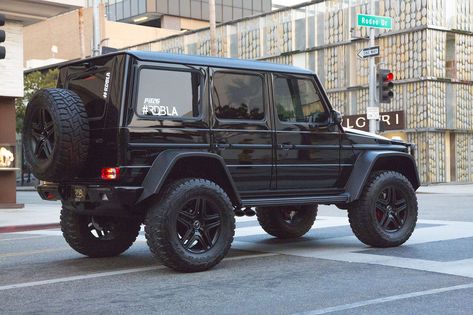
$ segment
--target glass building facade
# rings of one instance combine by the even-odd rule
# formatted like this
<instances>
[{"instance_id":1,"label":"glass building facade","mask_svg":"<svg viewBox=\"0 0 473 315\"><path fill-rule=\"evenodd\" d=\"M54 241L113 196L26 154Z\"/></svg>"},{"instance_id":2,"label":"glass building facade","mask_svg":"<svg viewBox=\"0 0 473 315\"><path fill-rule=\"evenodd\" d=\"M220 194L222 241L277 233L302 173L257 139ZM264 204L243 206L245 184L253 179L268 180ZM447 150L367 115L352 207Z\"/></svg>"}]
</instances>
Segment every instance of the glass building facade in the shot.
<instances>
[{"instance_id":1,"label":"glass building facade","mask_svg":"<svg viewBox=\"0 0 473 315\"><path fill-rule=\"evenodd\" d=\"M161 15L168 15L195 19L200 20L209 20L209 7L208 0L102 0L105 5L108 19L114 21L128 21L145 14L150 14L158 17ZM272 0L216 0L216 21L220 23L251 16L271 11L272 5ZM88 5L92 6L93 0L88 0Z\"/></svg>"},{"instance_id":2,"label":"glass building facade","mask_svg":"<svg viewBox=\"0 0 473 315\"><path fill-rule=\"evenodd\" d=\"M375 4L376 15L389 16L393 19L393 30L377 30L376 45L380 46L380 56L376 57L377 64L394 72L394 98L390 104L381 104L381 112L404 112L403 129L396 131L396 135L418 145L417 158L422 183L450 182L473 182L473 6L469 0L377 0ZM346 116L364 114L368 103L368 59L358 59L357 52L370 44L367 40L368 29L356 26L356 15L370 13L369 0L332 0L309 3L223 24L217 25L217 47L219 56L247 59L255 59L273 62L291 64L313 70L319 75L335 108ZM203 29L169 37L129 48L133 49L204 55L210 54L209 29Z\"/></svg>"}]
</instances>

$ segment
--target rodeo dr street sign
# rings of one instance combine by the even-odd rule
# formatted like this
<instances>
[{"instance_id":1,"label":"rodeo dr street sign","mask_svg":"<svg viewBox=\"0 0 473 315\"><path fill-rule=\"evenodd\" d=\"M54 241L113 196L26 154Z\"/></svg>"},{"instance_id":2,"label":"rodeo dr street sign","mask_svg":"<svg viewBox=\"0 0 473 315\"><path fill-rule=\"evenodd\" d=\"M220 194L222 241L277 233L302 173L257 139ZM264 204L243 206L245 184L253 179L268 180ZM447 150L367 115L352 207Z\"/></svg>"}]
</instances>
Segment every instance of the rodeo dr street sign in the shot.
<instances>
[{"instance_id":1,"label":"rodeo dr street sign","mask_svg":"<svg viewBox=\"0 0 473 315\"><path fill-rule=\"evenodd\" d=\"M392 18L390 17L371 15L362 14L358 14L357 17L357 26L376 28L385 29L392 29Z\"/></svg>"}]
</instances>

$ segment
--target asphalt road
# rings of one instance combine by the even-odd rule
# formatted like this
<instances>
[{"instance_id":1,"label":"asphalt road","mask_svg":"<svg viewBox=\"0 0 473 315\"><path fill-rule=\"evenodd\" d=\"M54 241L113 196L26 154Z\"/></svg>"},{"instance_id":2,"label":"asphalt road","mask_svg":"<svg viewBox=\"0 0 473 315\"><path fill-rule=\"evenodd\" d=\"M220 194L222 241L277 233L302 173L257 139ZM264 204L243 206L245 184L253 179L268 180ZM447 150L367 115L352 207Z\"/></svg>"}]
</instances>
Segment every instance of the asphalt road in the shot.
<instances>
[{"instance_id":1,"label":"asphalt road","mask_svg":"<svg viewBox=\"0 0 473 315\"><path fill-rule=\"evenodd\" d=\"M82 314L86 313L105 314L291 314L473 314L473 194L419 194L420 212L418 226L411 239L402 247L386 249L375 249L364 246L352 234L347 221L345 212L334 207L321 206L314 228L302 239L282 242L263 233L254 217L238 220L235 241L229 256L215 268L206 272L190 274L177 273L162 266L151 256L142 234L130 249L120 257L104 259L85 258L68 247L58 230L49 230L4 234L0 234L0 314ZM23 194L31 202L35 202L35 194Z\"/></svg>"}]
</instances>

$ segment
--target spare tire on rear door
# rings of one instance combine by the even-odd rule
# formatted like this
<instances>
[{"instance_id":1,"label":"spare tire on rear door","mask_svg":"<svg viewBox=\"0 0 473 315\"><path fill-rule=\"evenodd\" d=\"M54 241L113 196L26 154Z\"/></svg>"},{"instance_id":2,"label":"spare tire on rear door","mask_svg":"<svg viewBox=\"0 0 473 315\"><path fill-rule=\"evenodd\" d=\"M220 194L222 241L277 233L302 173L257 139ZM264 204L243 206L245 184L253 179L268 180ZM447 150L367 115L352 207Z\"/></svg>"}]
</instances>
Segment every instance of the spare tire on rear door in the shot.
<instances>
[{"instance_id":1,"label":"spare tire on rear door","mask_svg":"<svg viewBox=\"0 0 473 315\"><path fill-rule=\"evenodd\" d=\"M58 181L71 178L77 174L85 164L88 155L89 143L89 126L86 109L79 96L71 90L53 88L41 90L34 94L26 109L23 132L23 143L26 163L30 166L32 173L41 180Z\"/></svg>"}]
</instances>

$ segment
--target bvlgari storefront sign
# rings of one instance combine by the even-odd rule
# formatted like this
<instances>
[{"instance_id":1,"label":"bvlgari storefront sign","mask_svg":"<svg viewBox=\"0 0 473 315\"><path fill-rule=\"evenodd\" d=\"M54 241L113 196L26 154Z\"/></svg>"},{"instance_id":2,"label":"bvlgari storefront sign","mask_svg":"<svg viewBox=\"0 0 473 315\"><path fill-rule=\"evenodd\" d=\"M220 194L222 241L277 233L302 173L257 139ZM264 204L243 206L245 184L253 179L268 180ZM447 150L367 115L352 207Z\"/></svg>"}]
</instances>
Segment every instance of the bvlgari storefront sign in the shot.
<instances>
[{"instance_id":1,"label":"bvlgari storefront sign","mask_svg":"<svg viewBox=\"0 0 473 315\"><path fill-rule=\"evenodd\" d=\"M6 169L13 168L15 167L14 146L4 146L0 145L0 169Z\"/></svg>"},{"instance_id":2,"label":"bvlgari storefront sign","mask_svg":"<svg viewBox=\"0 0 473 315\"><path fill-rule=\"evenodd\" d=\"M394 130L400 130L405 129L405 115L404 111L395 111L391 112L384 112L380 113L380 129L385 131ZM352 128L360 130L369 131L369 122L365 114L363 115L356 115L344 116L342 124L344 128Z\"/></svg>"}]
</instances>

